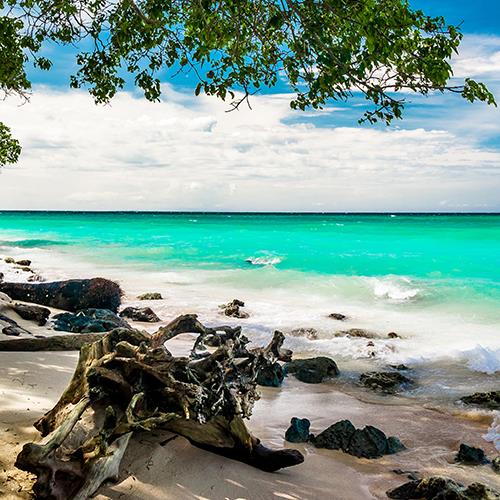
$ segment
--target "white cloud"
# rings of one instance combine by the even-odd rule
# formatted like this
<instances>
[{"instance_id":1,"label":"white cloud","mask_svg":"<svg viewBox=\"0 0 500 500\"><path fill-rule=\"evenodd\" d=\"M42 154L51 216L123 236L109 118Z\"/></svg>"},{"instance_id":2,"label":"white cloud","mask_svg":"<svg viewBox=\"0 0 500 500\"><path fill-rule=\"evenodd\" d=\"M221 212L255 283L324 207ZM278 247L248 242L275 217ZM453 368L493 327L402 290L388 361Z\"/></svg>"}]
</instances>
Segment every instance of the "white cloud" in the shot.
<instances>
[{"instance_id":1,"label":"white cloud","mask_svg":"<svg viewBox=\"0 0 500 500\"><path fill-rule=\"evenodd\" d=\"M453 59L454 76L458 77L491 77L496 79L500 79L500 36L476 35L466 35L460 49L460 54Z\"/></svg>"},{"instance_id":2,"label":"white cloud","mask_svg":"<svg viewBox=\"0 0 500 500\"><path fill-rule=\"evenodd\" d=\"M500 173L500 152L478 147L444 130L378 130L366 128L340 128L316 127L307 122L290 124L285 121L292 116L286 95L254 96L251 111L245 108L228 114L226 104L206 97L195 98L166 87L165 102L153 104L127 93L120 93L109 106L97 107L86 93L77 91L56 92L41 88L36 89L31 102L19 108L13 100L2 103L2 120L9 124L25 146L19 166L0 172L1 209L150 210L328 210L334 211L403 210L439 210L446 199L446 210L499 210Z\"/></svg>"}]
</instances>

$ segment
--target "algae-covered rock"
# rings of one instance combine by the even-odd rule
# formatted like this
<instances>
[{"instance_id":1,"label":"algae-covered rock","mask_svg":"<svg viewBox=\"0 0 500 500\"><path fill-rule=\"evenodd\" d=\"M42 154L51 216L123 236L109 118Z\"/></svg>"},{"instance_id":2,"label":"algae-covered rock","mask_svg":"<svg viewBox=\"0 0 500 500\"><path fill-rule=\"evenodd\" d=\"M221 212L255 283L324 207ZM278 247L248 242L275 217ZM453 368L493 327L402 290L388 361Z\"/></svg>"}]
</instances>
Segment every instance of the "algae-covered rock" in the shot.
<instances>
[{"instance_id":1,"label":"algae-covered rock","mask_svg":"<svg viewBox=\"0 0 500 500\"><path fill-rule=\"evenodd\" d=\"M430 500L500 500L500 494L480 483L473 483L467 487L460 484L449 478L438 476L433 476L428 478L410 481L394 489L387 491L387 496L392 499L405 500L413 499Z\"/></svg>"},{"instance_id":2,"label":"algae-covered rock","mask_svg":"<svg viewBox=\"0 0 500 500\"><path fill-rule=\"evenodd\" d=\"M127 318L133 321L143 322L147 322L151 323L160 321L160 319L151 308L147 307L127 307L118 314L122 317Z\"/></svg>"},{"instance_id":3,"label":"algae-covered rock","mask_svg":"<svg viewBox=\"0 0 500 500\"><path fill-rule=\"evenodd\" d=\"M352 423L348 420L342 420L330 426L319 434L313 439L313 444L318 448L323 448L335 450L338 449L347 450L352 436L356 429Z\"/></svg>"},{"instance_id":4,"label":"algae-covered rock","mask_svg":"<svg viewBox=\"0 0 500 500\"><path fill-rule=\"evenodd\" d=\"M495 410L500 410L500 391L492 391L490 392L480 392L467 396L461 398L461 401L466 404L478 406L484 408Z\"/></svg>"},{"instance_id":5,"label":"algae-covered rock","mask_svg":"<svg viewBox=\"0 0 500 500\"><path fill-rule=\"evenodd\" d=\"M339 373L338 367L333 359L327 357L319 356L319 357L304 359L293 360L285 364L285 374L292 374L299 380L306 383L320 383L329 378L336 377Z\"/></svg>"},{"instance_id":6,"label":"algae-covered rock","mask_svg":"<svg viewBox=\"0 0 500 500\"><path fill-rule=\"evenodd\" d=\"M138 296L137 299L140 300L162 300L163 298L160 292L150 292L149 293L145 293Z\"/></svg>"},{"instance_id":7,"label":"algae-covered rock","mask_svg":"<svg viewBox=\"0 0 500 500\"><path fill-rule=\"evenodd\" d=\"M454 461L469 465L481 465L489 463L489 461L484 452L481 448L472 447L462 443L460 446L459 451Z\"/></svg>"},{"instance_id":8,"label":"algae-covered rock","mask_svg":"<svg viewBox=\"0 0 500 500\"><path fill-rule=\"evenodd\" d=\"M111 331L116 328L125 328L130 329L130 325L124 320L109 310L103 309L85 309L75 314L73 313L62 313L54 316L54 330L59 331L65 331L75 333L94 333Z\"/></svg>"},{"instance_id":9,"label":"algae-covered rock","mask_svg":"<svg viewBox=\"0 0 500 500\"><path fill-rule=\"evenodd\" d=\"M412 380L405 376L397 372L368 372L361 374L360 379L361 384L368 388L388 393L393 393L412 385Z\"/></svg>"},{"instance_id":10,"label":"algae-covered rock","mask_svg":"<svg viewBox=\"0 0 500 500\"><path fill-rule=\"evenodd\" d=\"M301 419L293 416L290 423L290 427L286 430L285 437L286 441L296 443L307 442L310 435L309 431L310 427L310 422L307 418Z\"/></svg>"}]
</instances>

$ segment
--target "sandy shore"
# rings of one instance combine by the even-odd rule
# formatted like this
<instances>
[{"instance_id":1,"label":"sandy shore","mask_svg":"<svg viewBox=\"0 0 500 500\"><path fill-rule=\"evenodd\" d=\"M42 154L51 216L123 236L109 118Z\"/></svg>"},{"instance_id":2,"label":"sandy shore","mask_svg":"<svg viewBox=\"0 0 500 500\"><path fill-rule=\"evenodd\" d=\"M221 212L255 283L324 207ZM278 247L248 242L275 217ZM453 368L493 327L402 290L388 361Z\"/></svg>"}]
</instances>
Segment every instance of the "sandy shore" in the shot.
<instances>
[{"instance_id":1,"label":"sandy shore","mask_svg":"<svg viewBox=\"0 0 500 500\"><path fill-rule=\"evenodd\" d=\"M122 463L120 480L117 484L101 488L97 499L145 499L154 498L189 499L257 499L280 498L297 500L334 498L340 500L385 498L385 491L404 482L406 477L395 474L393 470L417 471L422 475L443 474L463 482L480 481L498 489L500 480L489 466L473 467L454 464L453 459L460 442L482 447L491 456L495 455L494 447L482 438L491 421L491 416L475 412L454 415L420 407L401 398L388 398L387 403L363 401L358 397L341 392L335 383L306 385L289 377L281 389L262 388L262 398L257 403L249 425L253 432L271 447L291 446L284 442L284 432L292 415L311 419L314 433L341 419L350 418L357 427L369 424L382 428L387 434L399 436L409 449L405 452L375 460L358 459L338 451L318 450L308 445L294 445L307 456L304 464L272 474L262 472L245 465L196 448L180 437L169 441L170 433L138 434L129 447ZM45 353L0 353L0 497L5 498L30 498L31 477L13 467L15 458L24 443L39 438L31 424L55 403L72 374L77 358L77 353L49 352Z\"/></svg>"}]
</instances>

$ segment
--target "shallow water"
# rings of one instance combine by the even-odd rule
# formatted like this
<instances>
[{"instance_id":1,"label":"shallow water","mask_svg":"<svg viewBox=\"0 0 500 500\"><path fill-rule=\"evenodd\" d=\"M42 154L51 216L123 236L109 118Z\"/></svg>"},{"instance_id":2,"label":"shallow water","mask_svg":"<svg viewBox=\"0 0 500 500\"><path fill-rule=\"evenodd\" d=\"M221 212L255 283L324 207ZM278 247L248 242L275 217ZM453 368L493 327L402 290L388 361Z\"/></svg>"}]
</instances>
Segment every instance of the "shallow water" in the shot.
<instances>
[{"instance_id":1,"label":"shallow water","mask_svg":"<svg viewBox=\"0 0 500 500\"><path fill-rule=\"evenodd\" d=\"M310 327L318 330L318 340L290 336L286 344L300 354L319 353L334 356L348 377L356 378L361 370L378 368L394 363L408 363L422 382L410 395L455 398L468 389L491 389L499 385L500 355L500 215L416 215L394 214L368 215L284 214L101 213L0 212L0 253L31 257L37 270L50 279L101 274L120 281L130 302L141 291L160 291L166 300L153 304L160 317L168 319L179 313L196 312L208 323L237 322L220 316L219 304L237 297L245 301L251 318L242 321L250 338L260 342L267 340L276 328L289 332L293 328ZM365 328L379 335L370 346L368 340L334 336L339 332L351 328ZM343 323L327 317L332 311L348 315L349 319ZM403 338L389 339L386 333L396 331ZM14 279L24 277L20 271Z\"/></svg>"}]
</instances>

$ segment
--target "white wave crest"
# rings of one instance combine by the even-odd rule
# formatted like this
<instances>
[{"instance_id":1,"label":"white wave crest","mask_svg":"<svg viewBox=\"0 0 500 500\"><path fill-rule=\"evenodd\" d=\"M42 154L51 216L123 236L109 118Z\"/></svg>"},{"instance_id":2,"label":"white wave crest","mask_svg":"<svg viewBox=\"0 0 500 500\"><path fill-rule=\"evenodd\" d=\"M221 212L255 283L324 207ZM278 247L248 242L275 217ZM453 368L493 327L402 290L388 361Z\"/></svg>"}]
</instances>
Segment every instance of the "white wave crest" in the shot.
<instances>
[{"instance_id":1,"label":"white wave crest","mask_svg":"<svg viewBox=\"0 0 500 500\"><path fill-rule=\"evenodd\" d=\"M371 281L374 293L377 298L388 299L395 301L406 301L417 298L421 290L417 288L412 287L410 279L402 279L398 281L393 279L386 279L372 278Z\"/></svg>"},{"instance_id":2,"label":"white wave crest","mask_svg":"<svg viewBox=\"0 0 500 500\"><path fill-rule=\"evenodd\" d=\"M271 266L279 264L283 260L281 257L275 256L262 256L258 257L250 257L244 260L247 262L253 265L260 266Z\"/></svg>"},{"instance_id":3,"label":"white wave crest","mask_svg":"<svg viewBox=\"0 0 500 500\"><path fill-rule=\"evenodd\" d=\"M490 374L494 374L500 371L500 349L486 348L478 344L474 349L464 352L465 357L467 361L467 365L470 370Z\"/></svg>"},{"instance_id":4,"label":"white wave crest","mask_svg":"<svg viewBox=\"0 0 500 500\"><path fill-rule=\"evenodd\" d=\"M496 449L500 452L500 412L496 412L495 417L491 425L486 434L482 436L486 441L493 443Z\"/></svg>"}]
</instances>

